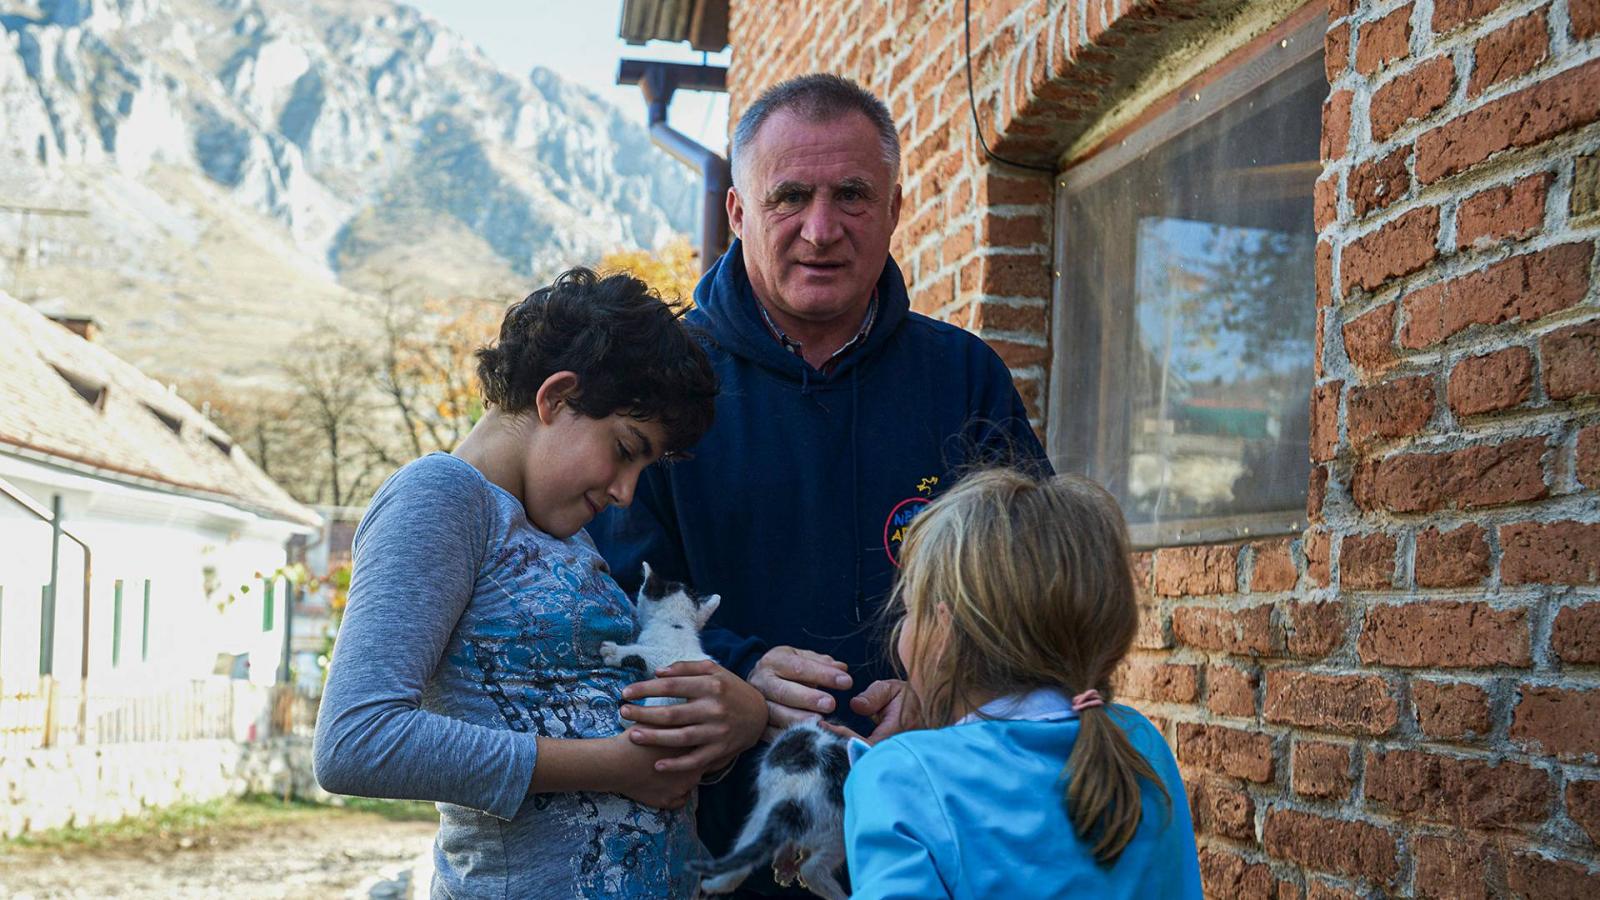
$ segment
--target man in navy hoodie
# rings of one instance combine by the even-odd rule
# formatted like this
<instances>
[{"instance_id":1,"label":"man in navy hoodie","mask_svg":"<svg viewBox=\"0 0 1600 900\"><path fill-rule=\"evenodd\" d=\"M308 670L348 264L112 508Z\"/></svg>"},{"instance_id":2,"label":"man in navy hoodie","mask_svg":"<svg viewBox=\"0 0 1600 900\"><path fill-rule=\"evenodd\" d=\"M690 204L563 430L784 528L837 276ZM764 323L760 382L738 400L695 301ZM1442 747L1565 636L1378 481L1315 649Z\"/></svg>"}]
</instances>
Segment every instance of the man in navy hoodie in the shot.
<instances>
[{"instance_id":1,"label":"man in navy hoodie","mask_svg":"<svg viewBox=\"0 0 1600 900\"><path fill-rule=\"evenodd\" d=\"M641 561L665 576L723 596L720 607L703 637L708 654L764 692L771 729L828 714L863 732L892 730L900 682L894 681L876 618L893 583L902 531L919 509L974 465L1003 462L1049 468L1006 365L983 341L960 329L911 312L906 285L888 250L901 208L898 135L884 103L854 83L831 75L809 75L773 87L744 112L732 138L733 182L726 208L737 240L697 285L691 323L705 330L720 389L714 426L687 459L647 469L628 508L606 510L588 529L624 586L636 585ZM727 849L749 805L752 765L747 757L726 780L701 793L701 837L715 854ZM669 725L672 706L640 713Z\"/></svg>"}]
</instances>

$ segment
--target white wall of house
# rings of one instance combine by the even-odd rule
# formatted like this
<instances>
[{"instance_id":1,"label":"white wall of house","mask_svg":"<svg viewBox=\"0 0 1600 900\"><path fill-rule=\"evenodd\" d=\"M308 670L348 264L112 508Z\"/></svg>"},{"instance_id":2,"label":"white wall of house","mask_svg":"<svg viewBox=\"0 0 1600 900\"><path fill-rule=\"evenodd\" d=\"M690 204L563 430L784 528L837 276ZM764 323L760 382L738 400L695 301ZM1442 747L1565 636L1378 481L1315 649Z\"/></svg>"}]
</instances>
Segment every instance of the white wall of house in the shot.
<instances>
[{"instance_id":1,"label":"white wall of house","mask_svg":"<svg viewBox=\"0 0 1600 900\"><path fill-rule=\"evenodd\" d=\"M48 510L55 494L63 499L63 526L86 542L92 550L89 668L92 683L179 682L211 674L219 654L250 653L252 682L273 683L284 638L287 587L277 580L271 627L265 630L263 581L286 563L285 544L292 535L311 531L309 527L264 516L222 502L177 493L157 485L135 486L0 452L0 476ZM42 586L49 581L50 527L4 497L0 501L0 680L27 683L38 676ZM62 539L58 575L54 675L66 683L79 679L83 629L82 556L73 541ZM116 581L123 585L120 661L112 665ZM148 655L143 653L145 580L151 585Z\"/></svg>"}]
</instances>

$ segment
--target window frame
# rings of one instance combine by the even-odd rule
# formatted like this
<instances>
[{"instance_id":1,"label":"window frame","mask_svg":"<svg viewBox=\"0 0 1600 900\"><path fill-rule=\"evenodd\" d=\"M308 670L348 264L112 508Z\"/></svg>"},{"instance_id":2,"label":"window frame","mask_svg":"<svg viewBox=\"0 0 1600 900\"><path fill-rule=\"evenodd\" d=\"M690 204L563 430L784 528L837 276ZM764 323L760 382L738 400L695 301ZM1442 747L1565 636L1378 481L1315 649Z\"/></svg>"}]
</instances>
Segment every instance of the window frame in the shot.
<instances>
[{"instance_id":1,"label":"window frame","mask_svg":"<svg viewBox=\"0 0 1600 900\"><path fill-rule=\"evenodd\" d=\"M1092 469L1109 456L1102 428L1074 429L1068 419L1069 398L1092 392L1096 411L1107 406L1107 329L1110 318L1103 303L1089 300L1077 304L1068 289L1069 258L1067 209L1069 195L1115 174L1254 91L1267 88L1266 98L1284 96L1272 90L1274 81L1325 49L1328 16L1325 5L1316 1L1297 11L1272 29L1229 54L1210 71L1150 103L1145 114L1117 130L1056 175L1054 194L1054 234L1051 318L1051 366L1046 444L1050 458L1066 463L1057 467L1074 471ZM1129 526L1130 540L1139 549L1299 534L1308 526L1304 505L1298 510L1242 513ZM1093 352L1101 362L1099 377L1082 384L1059 358L1062 352ZM1070 346L1060 343L1067 334L1094 335L1076 338ZM1296 88L1279 81L1285 94Z\"/></svg>"}]
</instances>

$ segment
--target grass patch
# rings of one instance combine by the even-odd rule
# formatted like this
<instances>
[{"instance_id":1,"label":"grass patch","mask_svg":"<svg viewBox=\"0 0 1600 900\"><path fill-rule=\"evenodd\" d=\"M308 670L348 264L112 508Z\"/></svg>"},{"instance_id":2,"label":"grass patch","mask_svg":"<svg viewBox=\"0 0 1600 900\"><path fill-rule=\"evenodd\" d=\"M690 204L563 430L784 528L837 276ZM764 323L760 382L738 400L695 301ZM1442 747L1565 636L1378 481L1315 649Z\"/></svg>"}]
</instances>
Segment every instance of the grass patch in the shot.
<instances>
[{"instance_id":1,"label":"grass patch","mask_svg":"<svg viewBox=\"0 0 1600 900\"><path fill-rule=\"evenodd\" d=\"M115 822L82 827L72 826L31 833L0 842L0 852L17 851L90 852L159 845L181 848L217 843L217 838L257 832L262 829L331 818L377 816L392 821L437 822L438 816L432 804L419 801L382 800L367 798L347 798L345 806L332 806L291 799L287 801L273 795L261 794L165 807Z\"/></svg>"}]
</instances>

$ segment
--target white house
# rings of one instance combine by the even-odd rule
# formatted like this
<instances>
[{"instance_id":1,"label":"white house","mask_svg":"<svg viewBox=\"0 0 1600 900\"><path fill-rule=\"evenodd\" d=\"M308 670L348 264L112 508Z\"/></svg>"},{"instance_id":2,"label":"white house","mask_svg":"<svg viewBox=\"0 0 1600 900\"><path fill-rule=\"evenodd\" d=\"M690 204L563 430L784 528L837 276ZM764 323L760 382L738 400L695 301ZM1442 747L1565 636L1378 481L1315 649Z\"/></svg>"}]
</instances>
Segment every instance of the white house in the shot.
<instances>
[{"instance_id":1,"label":"white house","mask_svg":"<svg viewBox=\"0 0 1600 900\"><path fill-rule=\"evenodd\" d=\"M91 683L181 683L230 668L228 657L248 654L250 681L272 684L285 643L288 584L282 573L289 539L318 532L322 520L269 479L222 430L165 387L84 336L0 292L0 645L0 682L14 685L36 679L46 670L64 684L78 680L86 666ZM53 641L43 616L49 607L52 553L56 556ZM56 509L65 535L55 541L50 517ZM85 592L82 542L92 562Z\"/></svg>"}]
</instances>

